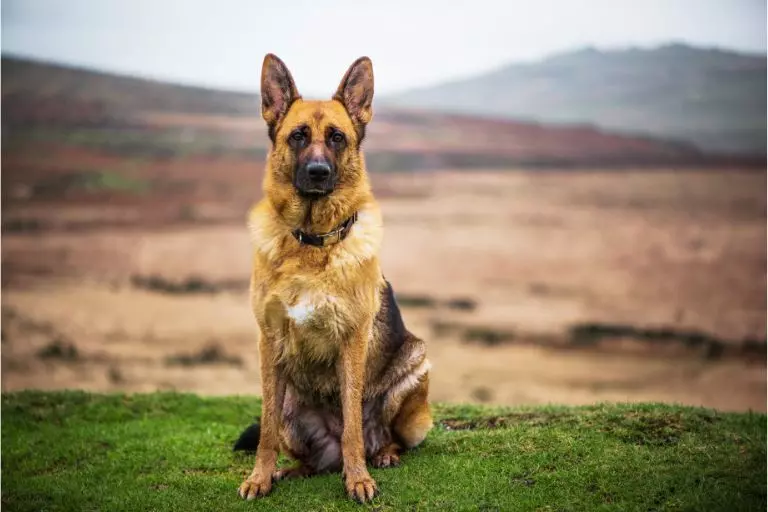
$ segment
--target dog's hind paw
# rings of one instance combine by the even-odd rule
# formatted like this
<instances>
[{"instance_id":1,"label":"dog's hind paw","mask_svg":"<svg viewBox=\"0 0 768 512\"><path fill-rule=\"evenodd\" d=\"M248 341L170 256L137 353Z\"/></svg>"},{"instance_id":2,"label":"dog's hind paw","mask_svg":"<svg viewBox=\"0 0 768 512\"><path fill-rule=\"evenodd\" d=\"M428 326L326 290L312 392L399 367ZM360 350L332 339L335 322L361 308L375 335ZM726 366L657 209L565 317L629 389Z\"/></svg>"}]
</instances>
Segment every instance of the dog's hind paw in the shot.
<instances>
[{"instance_id":1,"label":"dog's hind paw","mask_svg":"<svg viewBox=\"0 0 768 512\"><path fill-rule=\"evenodd\" d=\"M389 468L396 467L400 465L400 456L396 453L380 453L373 457L371 463L373 467L381 469L382 468Z\"/></svg>"},{"instance_id":2,"label":"dog's hind paw","mask_svg":"<svg viewBox=\"0 0 768 512\"><path fill-rule=\"evenodd\" d=\"M381 448L378 452L371 460L371 464L376 468L384 468L395 467L400 464L400 458L399 456L401 449L399 445L395 443L390 443L390 444Z\"/></svg>"},{"instance_id":3,"label":"dog's hind paw","mask_svg":"<svg viewBox=\"0 0 768 512\"><path fill-rule=\"evenodd\" d=\"M301 478L312 476L315 473L312 469L304 465L299 465L294 467L286 468L275 471L272 476L273 480L276 481L288 479Z\"/></svg>"}]
</instances>

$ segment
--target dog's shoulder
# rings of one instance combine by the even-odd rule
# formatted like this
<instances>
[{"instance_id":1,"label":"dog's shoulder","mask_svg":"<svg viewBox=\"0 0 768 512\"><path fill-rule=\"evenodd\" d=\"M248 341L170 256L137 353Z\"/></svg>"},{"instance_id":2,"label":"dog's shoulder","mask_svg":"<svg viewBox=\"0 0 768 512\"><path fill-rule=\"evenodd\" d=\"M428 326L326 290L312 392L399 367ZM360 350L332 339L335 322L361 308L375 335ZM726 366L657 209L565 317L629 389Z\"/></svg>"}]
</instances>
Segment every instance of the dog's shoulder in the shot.
<instances>
[{"instance_id":1,"label":"dog's shoulder","mask_svg":"<svg viewBox=\"0 0 768 512\"><path fill-rule=\"evenodd\" d=\"M283 234L281 228L275 219L268 201L264 199L252 206L247 215L247 224L253 249L255 253L264 255L268 258L274 257L279 249L279 243L280 239Z\"/></svg>"}]
</instances>

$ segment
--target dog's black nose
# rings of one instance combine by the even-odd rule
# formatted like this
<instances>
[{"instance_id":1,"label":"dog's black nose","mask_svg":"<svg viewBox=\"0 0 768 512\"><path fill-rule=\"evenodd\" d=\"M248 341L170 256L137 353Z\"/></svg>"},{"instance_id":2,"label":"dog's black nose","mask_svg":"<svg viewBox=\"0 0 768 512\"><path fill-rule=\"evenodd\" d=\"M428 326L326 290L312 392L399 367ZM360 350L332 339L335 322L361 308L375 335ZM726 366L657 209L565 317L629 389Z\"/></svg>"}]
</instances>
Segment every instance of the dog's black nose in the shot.
<instances>
[{"instance_id":1,"label":"dog's black nose","mask_svg":"<svg viewBox=\"0 0 768 512\"><path fill-rule=\"evenodd\" d=\"M324 162L312 162L307 165L307 173L310 179L315 182L321 182L326 180L330 176L331 170L330 166Z\"/></svg>"}]
</instances>

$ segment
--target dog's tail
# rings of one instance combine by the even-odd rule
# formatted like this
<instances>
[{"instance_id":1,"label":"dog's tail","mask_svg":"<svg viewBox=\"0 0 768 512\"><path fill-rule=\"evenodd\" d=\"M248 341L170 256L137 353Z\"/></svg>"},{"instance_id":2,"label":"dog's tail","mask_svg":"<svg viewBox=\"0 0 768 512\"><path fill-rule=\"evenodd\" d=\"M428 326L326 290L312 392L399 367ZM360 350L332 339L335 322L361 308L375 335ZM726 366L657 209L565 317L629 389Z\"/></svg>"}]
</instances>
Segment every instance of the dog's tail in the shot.
<instances>
[{"instance_id":1,"label":"dog's tail","mask_svg":"<svg viewBox=\"0 0 768 512\"><path fill-rule=\"evenodd\" d=\"M233 447L233 451L256 452L259 443L260 433L260 423L254 423L243 431Z\"/></svg>"}]
</instances>

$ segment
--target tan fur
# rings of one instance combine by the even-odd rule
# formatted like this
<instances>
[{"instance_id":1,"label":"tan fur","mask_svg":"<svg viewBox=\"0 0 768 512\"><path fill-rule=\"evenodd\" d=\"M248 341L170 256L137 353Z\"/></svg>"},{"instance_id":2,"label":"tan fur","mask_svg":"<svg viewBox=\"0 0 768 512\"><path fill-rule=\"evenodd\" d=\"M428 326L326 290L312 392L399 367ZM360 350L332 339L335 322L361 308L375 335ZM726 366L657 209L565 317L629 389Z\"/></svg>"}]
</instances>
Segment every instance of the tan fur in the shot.
<instances>
[{"instance_id":1,"label":"tan fur","mask_svg":"<svg viewBox=\"0 0 768 512\"><path fill-rule=\"evenodd\" d=\"M252 306L261 334L259 342L263 395L261 435L254 470L239 490L241 496L250 499L269 493L280 445L291 454L300 451L294 430L283 423L285 403L319 404L319 397L339 400L344 427L340 439L345 484L348 495L359 501L369 501L378 490L366 467L366 449L363 431L363 403L382 404L374 413L381 426L400 438L405 446L392 442L380 450L381 457L373 457L374 465L394 465L400 450L420 444L433 424L427 400L429 366L421 340L406 332L404 345L394 356L387 351L389 331L375 320L382 306L382 292L387 285L381 273L378 255L382 241L382 216L370 189L359 138L366 123L371 120L372 72L368 59L359 59L345 75L333 101L305 101L300 98L282 62L268 54L264 64L262 91L280 96L264 98L263 117L273 131L275 142L267 160L267 170L263 185L266 197L249 213L249 227L253 244ZM307 126L318 152L328 126L341 130L347 138L347 148L334 158L340 176L332 194L312 201L298 195L291 181L298 156L285 141L297 126ZM322 248L302 246L290 232L297 228L313 233L327 233L358 211L358 219L345 240ZM276 475L309 475L313 469L300 466ZM322 405L313 405L322 414Z\"/></svg>"}]
</instances>

